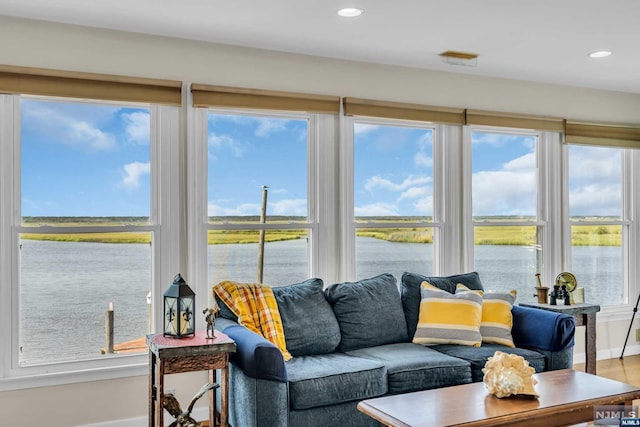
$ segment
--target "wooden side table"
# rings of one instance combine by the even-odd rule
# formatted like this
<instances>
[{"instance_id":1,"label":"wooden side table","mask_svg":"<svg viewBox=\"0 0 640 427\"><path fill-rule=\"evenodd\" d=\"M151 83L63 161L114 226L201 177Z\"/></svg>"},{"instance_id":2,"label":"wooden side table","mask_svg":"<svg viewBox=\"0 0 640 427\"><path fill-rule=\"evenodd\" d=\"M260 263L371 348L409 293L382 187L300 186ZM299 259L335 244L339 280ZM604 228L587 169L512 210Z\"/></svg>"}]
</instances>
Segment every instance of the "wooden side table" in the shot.
<instances>
[{"instance_id":1,"label":"wooden side table","mask_svg":"<svg viewBox=\"0 0 640 427\"><path fill-rule=\"evenodd\" d=\"M216 379L215 373L218 368L221 372L220 390L221 397L220 426L228 427L228 371L229 353L235 352L235 342L225 334L215 330L215 339L206 339L206 331L197 331L195 335L178 339L164 336L160 334L146 336L149 350L149 427L164 427L164 375L205 370L209 371L209 382L214 383ZM215 426L215 390L210 390L209 395L209 423L211 427ZM183 402L181 406L184 411L188 402Z\"/></svg>"},{"instance_id":2,"label":"wooden side table","mask_svg":"<svg viewBox=\"0 0 640 427\"><path fill-rule=\"evenodd\" d=\"M585 354L586 358L585 369L586 373L596 374L596 362L597 358L596 341L596 313L601 310L599 305L582 303L569 305L555 305L535 303L520 303L521 306L546 310L573 316L576 322L576 326L585 326Z\"/></svg>"}]
</instances>

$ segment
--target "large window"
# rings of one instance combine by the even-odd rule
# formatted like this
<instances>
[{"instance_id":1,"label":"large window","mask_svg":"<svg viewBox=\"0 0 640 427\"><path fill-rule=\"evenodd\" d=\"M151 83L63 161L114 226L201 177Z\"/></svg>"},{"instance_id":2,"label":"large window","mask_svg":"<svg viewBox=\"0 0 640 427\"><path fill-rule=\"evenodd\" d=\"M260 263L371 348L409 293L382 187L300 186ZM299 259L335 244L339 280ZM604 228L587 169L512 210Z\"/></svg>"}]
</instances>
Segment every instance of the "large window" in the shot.
<instances>
[{"instance_id":1,"label":"large window","mask_svg":"<svg viewBox=\"0 0 640 427\"><path fill-rule=\"evenodd\" d=\"M355 273L357 280L383 273L393 273L399 281L404 271L428 274L433 273L434 244L434 127L398 122L367 121L359 120L353 124L353 199L353 213L355 233Z\"/></svg>"},{"instance_id":2,"label":"large window","mask_svg":"<svg viewBox=\"0 0 640 427\"><path fill-rule=\"evenodd\" d=\"M208 179L207 208L208 282L212 284L227 280L282 286L307 279L310 275L309 243L313 237L316 222L309 197L310 179L310 155L315 143L312 137L312 117L308 115L288 115L242 114L220 111L210 111L208 115Z\"/></svg>"},{"instance_id":3,"label":"large window","mask_svg":"<svg viewBox=\"0 0 640 427\"><path fill-rule=\"evenodd\" d=\"M568 145L568 158L569 214L571 234L571 271L578 277L579 286L584 288L586 301L597 301L602 305L618 305L628 302L625 283L626 257L630 223L624 219L623 205L624 149L616 148Z\"/></svg>"},{"instance_id":4,"label":"large window","mask_svg":"<svg viewBox=\"0 0 640 427\"><path fill-rule=\"evenodd\" d=\"M173 274L177 273L177 255L171 256L170 248L177 218L168 187L175 177L164 164L177 153L177 118L178 108L136 103L120 103L5 95L2 104L3 183L12 182L13 188L4 186L2 219L4 240L0 243L8 261L2 275L4 281L2 306L11 331L3 348L3 377L20 381L41 373L89 372L93 368L136 364L143 368L146 358L145 335L156 330L157 316L153 309Z\"/></svg>"},{"instance_id":5,"label":"large window","mask_svg":"<svg viewBox=\"0 0 640 427\"><path fill-rule=\"evenodd\" d=\"M479 272L483 282L488 288L505 290L516 289L523 295L531 290L535 280L535 273L542 273L543 268L541 224L539 220L539 205L538 134L504 133L474 130L471 134L471 167L473 242L473 268Z\"/></svg>"}]
</instances>

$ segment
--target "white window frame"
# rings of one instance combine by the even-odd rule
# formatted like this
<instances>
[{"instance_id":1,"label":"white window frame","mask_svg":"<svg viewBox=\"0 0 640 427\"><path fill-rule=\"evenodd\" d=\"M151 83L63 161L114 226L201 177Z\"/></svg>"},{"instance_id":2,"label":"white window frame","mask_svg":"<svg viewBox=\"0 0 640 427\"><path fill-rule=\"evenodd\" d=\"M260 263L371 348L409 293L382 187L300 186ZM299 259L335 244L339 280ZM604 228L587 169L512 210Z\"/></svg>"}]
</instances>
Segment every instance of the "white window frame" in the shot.
<instances>
[{"instance_id":1,"label":"white window frame","mask_svg":"<svg viewBox=\"0 0 640 427\"><path fill-rule=\"evenodd\" d=\"M459 259L457 237L455 233L456 227L450 227L457 217L458 205L456 200L450 200L444 196L450 188L458 183L455 173L457 169L449 164L454 160L459 144L459 126L455 126L405 120L348 116L343 119L342 143L340 153L340 183L341 193L340 206L342 262L341 280L356 280L356 253L355 246L356 232L358 228L433 228L433 274L445 274L442 272L455 271L457 267L455 260ZM433 130L433 199L434 209L432 222L399 223L395 222L367 223L356 222L354 213L355 199L354 179L355 159L355 136L354 127L356 123L384 126L404 127L418 129Z\"/></svg>"},{"instance_id":2,"label":"white window frame","mask_svg":"<svg viewBox=\"0 0 640 427\"><path fill-rule=\"evenodd\" d=\"M0 95L0 147L2 151L0 158L0 294L0 322L8 327L0 328L0 341L11 345L3 345L0 350L0 391L116 378L148 374L148 356L146 352L132 355L121 355L20 367L18 363L19 331L19 233L31 231L21 225L20 166L20 95ZM162 294L179 270L180 211L178 198L180 182L179 163L179 107L125 103L112 103L95 100L85 100L93 104L129 105L149 107L151 114L151 197L150 224L141 226L103 227L82 227L81 232L102 231L144 231L153 233L152 246L152 298L153 308L152 323L156 331L161 329ZM44 231L62 233L80 230L76 227L52 227ZM82 102L82 100L68 99L72 102ZM54 98L36 97L45 100Z\"/></svg>"},{"instance_id":3,"label":"white window frame","mask_svg":"<svg viewBox=\"0 0 640 427\"><path fill-rule=\"evenodd\" d=\"M464 126L463 133L462 165L463 175L463 243L464 251L463 271L470 271L474 270L474 228L478 226L535 226L540 234L540 243L542 247L542 262L545 270L541 274L542 283L552 283L555 279L555 272L559 270L562 264L561 253L562 242L561 237L562 218L561 201L563 190L561 183L561 142L559 133L510 128L482 126ZM474 221L472 210L472 132L479 132L497 134L532 136L537 138L536 156L537 168L537 196L536 219L531 221L512 221L494 222ZM535 278L531 277L531 281L535 286Z\"/></svg>"},{"instance_id":4,"label":"white window frame","mask_svg":"<svg viewBox=\"0 0 640 427\"><path fill-rule=\"evenodd\" d=\"M194 131L189 138L187 156L189 167L187 172L188 214L187 231L188 265L189 277L194 277L197 284L196 294L207 295L210 306L214 304L208 274L207 241L207 231L215 229L266 229L307 229L309 233L307 250L309 266L309 277L321 277L327 283L337 279L338 261L336 206L337 199L336 152L338 119L335 115L263 110L245 109L193 108L188 106L188 128ZM212 224L208 222L208 154L208 113L308 120L307 175L307 222L284 224Z\"/></svg>"},{"instance_id":5,"label":"white window frame","mask_svg":"<svg viewBox=\"0 0 640 427\"><path fill-rule=\"evenodd\" d=\"M622 203L620 220L588 222L571 221L569 209L569 148L569 144L564 144L562 148L562 180L565 197L562 201L563 236L563 242L568 242L563 246L562 255L564 271L571 271L572 258L571 229L572 225L618 225L622 227L623 286L623 296L627 301L619 305L602 307L598 321L628 321L630 313L640 293L640 267L636 261L640 255L640 200L637 189L640 188L640 150L620 148L622 156Z\"/></svg>"}]
</instances>

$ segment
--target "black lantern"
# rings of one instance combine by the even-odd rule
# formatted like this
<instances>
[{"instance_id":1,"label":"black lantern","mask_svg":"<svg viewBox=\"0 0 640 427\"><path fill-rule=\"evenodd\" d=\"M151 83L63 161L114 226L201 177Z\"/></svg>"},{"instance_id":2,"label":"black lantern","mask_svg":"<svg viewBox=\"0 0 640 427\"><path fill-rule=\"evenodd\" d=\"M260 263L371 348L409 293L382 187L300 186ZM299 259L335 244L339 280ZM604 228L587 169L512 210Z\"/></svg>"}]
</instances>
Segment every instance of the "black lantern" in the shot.
<instances>
[{"instance_id":1,"label":"black lantern","mask_svg":"<svg viewBox=\"0 0 640 427\"><path fill-rule=\"evenodd\" d=\"M171 336L177 338L181 338L185 336L190 336L195 334L195 294L179 274L175 276L173 282L164 294L164 325L163 332L165 336Z\"/></svg>"}]
</instances>

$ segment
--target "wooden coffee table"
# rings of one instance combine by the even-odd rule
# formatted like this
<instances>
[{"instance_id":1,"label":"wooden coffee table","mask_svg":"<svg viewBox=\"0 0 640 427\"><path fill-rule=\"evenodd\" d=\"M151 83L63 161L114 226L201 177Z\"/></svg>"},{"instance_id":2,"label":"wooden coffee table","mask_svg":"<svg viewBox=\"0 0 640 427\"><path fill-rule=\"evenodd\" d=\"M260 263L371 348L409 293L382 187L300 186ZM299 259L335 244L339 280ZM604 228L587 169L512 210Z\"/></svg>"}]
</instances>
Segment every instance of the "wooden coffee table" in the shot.
<instances>
[{"instance_id":1,"label":"wooden coffee table","mask_svg":"<svg viewBox=\"0 0 640 427\"><path fill-rule=\"evenodd\" d=\"M534 387L540 396L537 400L531 397L513 397L500 399L490 395L483 382L370 399L360 402L357 407L362 412L388 426L401 427L436 426L520 426L535 427L564 426L594 420L594 406L604 405L631 404L634 399L640 399L640 388L627 384L579 371L566 369L535 374L538 384Z\"/></svg>"}]
</instances>

